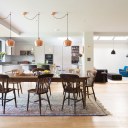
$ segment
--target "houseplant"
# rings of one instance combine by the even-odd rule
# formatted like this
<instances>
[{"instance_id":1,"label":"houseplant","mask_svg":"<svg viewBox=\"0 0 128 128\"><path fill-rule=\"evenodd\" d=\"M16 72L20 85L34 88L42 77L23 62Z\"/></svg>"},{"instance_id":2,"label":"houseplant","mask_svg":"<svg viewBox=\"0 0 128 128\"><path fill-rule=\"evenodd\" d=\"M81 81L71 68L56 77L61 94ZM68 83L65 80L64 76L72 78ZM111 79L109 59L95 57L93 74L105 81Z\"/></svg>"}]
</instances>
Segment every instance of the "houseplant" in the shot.
<instances>
[{"instance_id":1,"label":"houseplant","mask_svg":"<svg viewBox=\"0 0 128 128\"><path fill-rule=\"evenodd\" d=\"M0 60L1 62L3 58L6 53L4 52L0 52Z\"/></svg>"}]
</instances>

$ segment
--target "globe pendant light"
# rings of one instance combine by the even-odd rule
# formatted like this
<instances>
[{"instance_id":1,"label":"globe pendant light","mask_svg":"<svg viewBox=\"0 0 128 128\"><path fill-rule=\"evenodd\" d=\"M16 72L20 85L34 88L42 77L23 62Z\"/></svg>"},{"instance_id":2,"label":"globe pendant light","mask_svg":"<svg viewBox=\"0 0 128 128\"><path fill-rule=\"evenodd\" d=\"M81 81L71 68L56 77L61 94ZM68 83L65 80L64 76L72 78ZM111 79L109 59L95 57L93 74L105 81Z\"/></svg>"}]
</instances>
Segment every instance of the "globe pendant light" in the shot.
<instances>
[{"instance_id":1,"label":"globe pendant light","mask_svg":"<svg viewBox=\"0 0 128 128\"><path fill-rule=\"evenodd\" d=\"M112 49L111 54L116 54L116 53L114 49L114 36L113 38L113 51Z\"/></svg>"},{"instance_id":2,"label":"globe pendant light","mask_svg":"<svg viewBox=\"0 0 128 128\"><path fill-rule=\"evenodd\" d=\"M72 41L68 39L68 12L67 14L67 38L64 42L64 45L67 46L71 46L72 45Z\"/></svg>"}]
</instances>

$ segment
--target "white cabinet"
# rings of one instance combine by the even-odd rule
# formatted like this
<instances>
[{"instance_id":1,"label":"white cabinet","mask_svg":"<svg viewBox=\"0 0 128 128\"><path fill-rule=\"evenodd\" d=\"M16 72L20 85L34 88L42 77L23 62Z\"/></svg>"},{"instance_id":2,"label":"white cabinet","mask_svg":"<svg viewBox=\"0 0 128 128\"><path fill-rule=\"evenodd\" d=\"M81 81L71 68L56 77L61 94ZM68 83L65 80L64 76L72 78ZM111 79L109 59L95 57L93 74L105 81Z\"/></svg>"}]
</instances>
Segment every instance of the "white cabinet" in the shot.
<instances>
[{"instance_id":1,"label":"white cabinet","mask_svg":"<svg viewBox=\"0 0 128 128\"><path fill-rule=\"evenodd\" d=\"M53 54L54 52L54 46L50 45L44 45L44 48L45 52L44 50L45 54Z\"/></svg>"},{"instance_id":2,"label":"white cabinet","mask_svg":"<svg viewBox=\"0 0 128 128\"><path fill-rule=\"evenodd\" d=\"M18 43L15 47L16 47L15 54L16 55L20 55L20 51L31 51L33 47L33 45L31 44L22 43Z\"/></svg>"},{"instance_id":3,"label":"white cabinet","mask_svg":"<svg viewBox=\"0 0 128 128\"><path fill-rule=\"evenodd\" d=\"M2 65L2 73L4 73L10 71L14 69L17 69L22 70L22 66L20 65L16 65L4 64L6 65Z\"/></svg>"},{"instance_id":4,"label":"white cabinet","mask_svg":"<svg viewBox=\"0 0 128 128\"><path fill-rule=\"evenodd\" d=\"M6 54L9 55L15 55L15 47L10 47L6 46Z\"/></svg>"}]
</instances>

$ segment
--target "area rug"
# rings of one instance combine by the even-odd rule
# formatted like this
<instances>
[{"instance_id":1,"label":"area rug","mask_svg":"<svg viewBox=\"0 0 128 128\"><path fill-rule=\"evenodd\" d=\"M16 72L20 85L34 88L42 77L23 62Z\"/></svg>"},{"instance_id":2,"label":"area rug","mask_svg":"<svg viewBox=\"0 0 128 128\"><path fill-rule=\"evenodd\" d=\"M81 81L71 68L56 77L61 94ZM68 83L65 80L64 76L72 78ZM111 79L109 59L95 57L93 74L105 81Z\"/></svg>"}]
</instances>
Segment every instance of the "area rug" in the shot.
<instances>
[{"instance_id":1,"label":"area rug","mask_svg":"<svg viewBox=\"0 0 128 128\"><path fill-rule=\"evenodd\" d=\"M42 116L106 116L110 114L97 99L97 101L95 101L92 96L88 99L87 97L87 105L85 109L83 109L83 107L82 102L78 102L76 106L76 112L74 115L74 105L72 101L71 101L69 106L66 100L64 106L63 112L61 109L62 105L63 94L58 92L59 93L52 93L51 97L50 95L50 99L52 110L53 111L51 111L47 102L43 100L42 103ZM27 101L27 94L21 94L19 98L17 95L17 109L15 106L14 101L8 102L6 105L6 111L4 115L2 112L3 109L1 103L0 104L0 116L40 116L39 111L39 107L38 102L32 102L38 99L39 98L35 95L31 95L30 103L28 112L26 109ZM10 95L9 97L11 97Z\"/></svg>"}]
</instances>

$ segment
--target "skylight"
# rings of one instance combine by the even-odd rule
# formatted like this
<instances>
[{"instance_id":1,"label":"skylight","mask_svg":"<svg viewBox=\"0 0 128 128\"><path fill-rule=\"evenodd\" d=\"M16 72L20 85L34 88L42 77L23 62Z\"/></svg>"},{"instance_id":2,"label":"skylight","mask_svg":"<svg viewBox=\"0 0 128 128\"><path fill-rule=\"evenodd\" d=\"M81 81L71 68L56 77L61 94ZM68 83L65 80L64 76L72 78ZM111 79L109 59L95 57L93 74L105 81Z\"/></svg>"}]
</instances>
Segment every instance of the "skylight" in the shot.
<instances>
[{"instance_id":1,"label":"skylight","mask_svg":"<svg viewBox=\"0 0 128 128\"><path fill-rule=\"evenodd\" d=\"M99 36L95 36L94 35L93 40L98 40L99 38Z\"/></svg>"},{"instance_id":2,"label":"skylight","mask_svg":"<svg viewBox=\"0 0 128 128\"><path fill-rule=\"evenodd\" d=\"M101 36L100 35L99 40L113 40L113 36Z\"/></svg>"},{"instance_id":3,"label":"skylight","mask_svg":"<svg viewBox=\"0 0 128 128\"><path fill-rule=\"evenodd\" d=\"M127 40L128 38L128 36L117 36L113 39L116 40Z\"/></svg>"}]
</instances>

